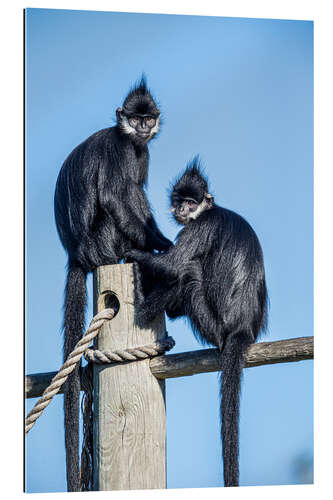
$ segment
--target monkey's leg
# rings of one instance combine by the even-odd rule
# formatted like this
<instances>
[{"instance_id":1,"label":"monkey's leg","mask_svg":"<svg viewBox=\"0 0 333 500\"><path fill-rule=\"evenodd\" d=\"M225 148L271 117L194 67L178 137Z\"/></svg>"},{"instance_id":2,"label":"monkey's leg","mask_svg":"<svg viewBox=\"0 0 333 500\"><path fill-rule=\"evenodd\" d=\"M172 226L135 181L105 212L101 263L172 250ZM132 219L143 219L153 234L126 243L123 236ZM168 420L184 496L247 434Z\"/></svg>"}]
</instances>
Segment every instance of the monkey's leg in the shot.
<instances>
[{"instance_id":1,"label":"monkey's leg","mask_svg":"<svg viewBox=\"0 0 333 500\"><path fill-rule=\"evenodd\" d=\"M106 240L105 234L103 239L100 234L93 237L87 237L82 240L78 245L76 253L77 259L87 272L92 270L99 266L118 263L119 259L114 251L112 247Z\"/></svg>"},{"instance_id":2,"label":"monkey's leg","mask_svg":"<svg viewBox=\"0 0 333 500\"><path fill-rule=\"evenodd\" d=\"M183 291L185 311L189 317L193 326L199 335L207 342L214 345L222 350L224 341L224 327L221 315L217 315L210 304L208 302L204 285L201 264L197 261L192 261L191 265L185 270L182 287Z\"/></svg>"},{"instance_id":3,"label":"monkey's leg","mask_svg":"<svg viewBox=\"0 0 333 500\"><path fill-rule=\"evenodd\" d=\"M175 291L173 287L167 287L164 283L160 282L156 286L152 291L145 299L141 304L137 314L137 318L140 323L144 323L152 321L156 316L168 308L169 304L172 304L175 296Z\"/></svg>"}]
</instances>

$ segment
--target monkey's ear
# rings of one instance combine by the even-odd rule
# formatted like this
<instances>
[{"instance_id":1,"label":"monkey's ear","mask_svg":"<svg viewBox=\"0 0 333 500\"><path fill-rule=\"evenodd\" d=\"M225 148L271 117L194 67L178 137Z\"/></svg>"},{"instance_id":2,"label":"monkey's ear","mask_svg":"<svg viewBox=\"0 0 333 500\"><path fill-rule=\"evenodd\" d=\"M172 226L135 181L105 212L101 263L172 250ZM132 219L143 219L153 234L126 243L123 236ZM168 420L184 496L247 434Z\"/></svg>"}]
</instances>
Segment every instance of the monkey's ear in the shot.
<instances>
[{"instance_id":1,"label":"monkey's ear","mask_svg":"<svg viewBox=\"0 0 333 500\"><path fill-rule=\"evenodd\" d=\"M122 117L122 113L123 109L122 107L118 107L116 111L117 120L119 121Z\"/></svg>"},{"instance_id":2,"label":"monkey's ear","mask_svg":"<svg viewBox=\"0 0 333 500\"><path fill-rule=\"evenodd\" d=\"M207 201L209 205L213 205L214 201L214 199L213 195L212 195L209 193L205 193L205 198Z\"/></svg>"}]
</instances>

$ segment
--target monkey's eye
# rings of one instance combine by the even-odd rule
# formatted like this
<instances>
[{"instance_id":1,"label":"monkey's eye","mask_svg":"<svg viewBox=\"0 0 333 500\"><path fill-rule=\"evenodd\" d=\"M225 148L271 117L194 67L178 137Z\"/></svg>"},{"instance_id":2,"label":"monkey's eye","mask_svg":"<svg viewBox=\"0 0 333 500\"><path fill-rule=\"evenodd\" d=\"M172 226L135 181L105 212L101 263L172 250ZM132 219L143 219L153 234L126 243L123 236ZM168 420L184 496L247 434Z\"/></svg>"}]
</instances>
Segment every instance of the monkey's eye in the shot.
<instances>
[{"instance_id":1,"label":"monkey's eye","mask_svg":"<svg viewBox=\"0 0 333 500\"><path fill-rule=\"evenodd\" d=\"M134 127L137 125L138 121L138 117L137 116L133 116L129 118L129 124Z\"/></svg>"},{"instance_id":2,"label":"monkey's eye","mask_svg":"<svg viewBox=\"0 0 333 500\"><path fill-rule=\"evenodd\" d=\"M196 207L197 205L198 204L194 201L190 200L188 201L188 205L192 208Z\"/></svg>"},{"instance_id":3,"label":"monkey's eye","mask_svg":"<svg viewBox=\"0 0 333 500\"><path fill-rule=\"evenodd\" d=\"M152 128L155 124L156 122L155 118L151 117L147 117L145 121L148 127Z\"/></svg>"}]
</instances>

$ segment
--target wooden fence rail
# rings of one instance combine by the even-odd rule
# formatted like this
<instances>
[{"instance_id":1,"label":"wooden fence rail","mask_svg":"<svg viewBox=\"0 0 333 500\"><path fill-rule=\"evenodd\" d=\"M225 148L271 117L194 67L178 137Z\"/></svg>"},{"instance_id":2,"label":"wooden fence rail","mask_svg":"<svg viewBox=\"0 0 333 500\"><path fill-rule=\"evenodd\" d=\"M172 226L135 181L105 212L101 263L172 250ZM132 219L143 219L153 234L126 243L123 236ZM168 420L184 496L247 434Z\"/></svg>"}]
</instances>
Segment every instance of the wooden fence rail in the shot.
<instances>
[{"instance_id":1,"label":"wooden fence rail","mask_svg":"<svg viewBox=\"0 0 333 500\"><path fill-rule=\"evenodd\" d=\"M193 375L208 372L219 371L219 365L217 350L212 348L160 356L150 361L150 368L155 377L162 379ZM252 367L278 363L295 362L309 359L313 359L314 355L313 337L309 336L271 342L262 342L250 346L246 355L246 367ZM48 372L28 375L25 379L25 394L26 398L40 397L43 392L57 372Z\"/></svg>"}]
</instances>

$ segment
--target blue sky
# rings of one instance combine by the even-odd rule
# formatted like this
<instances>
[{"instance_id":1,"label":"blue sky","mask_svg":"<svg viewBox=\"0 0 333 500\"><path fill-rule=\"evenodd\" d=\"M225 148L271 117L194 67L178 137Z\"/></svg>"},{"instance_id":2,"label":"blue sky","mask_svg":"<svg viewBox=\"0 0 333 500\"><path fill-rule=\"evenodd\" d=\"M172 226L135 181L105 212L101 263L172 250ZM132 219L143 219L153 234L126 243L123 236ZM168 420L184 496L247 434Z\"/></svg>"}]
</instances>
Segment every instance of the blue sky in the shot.
<instances>
[{"instance_id":1,"label":"blue sky","mask_svg":"<svg viewBox=\"0 0 333 500\"><path fill-rule=\"evenodd\" d=\"M150 85L161 106L164 122L160 136L152 143L148 194L160 227L167 236L174 238L178 230L169 218L166 188L193 155L200 154L217 202L242 214L256 230L263 247L271 307L267 341L313 334L313 26L310 21L293 21L28 9L26 41L27 72L26 171L26 335L26 373L56 371L61 363L61 326L66 257L56 234L53 211L53 196L56 179L62 163L72 149L92 133L114 123L115 113L133 82L145 71ZM240 484L244 485L293 484L299 481L294 464L300 459L311 460L313 443L313 363L306 362L245 369L241 408ZM220 444L218 437L218 396L217 373L166 381L167 405L168 488L221 486ZM31 492L65 491L62 396L56 396L27 438L27 490ZM176 342L175 353L200 348L186 323L181 320L167 325ZM87 320L93 315L91 305L87 312ZM28 411L35 401L29 399L27 406ZM92 291L89 278L90 300Z\"/></svg>"}]
</instances>

